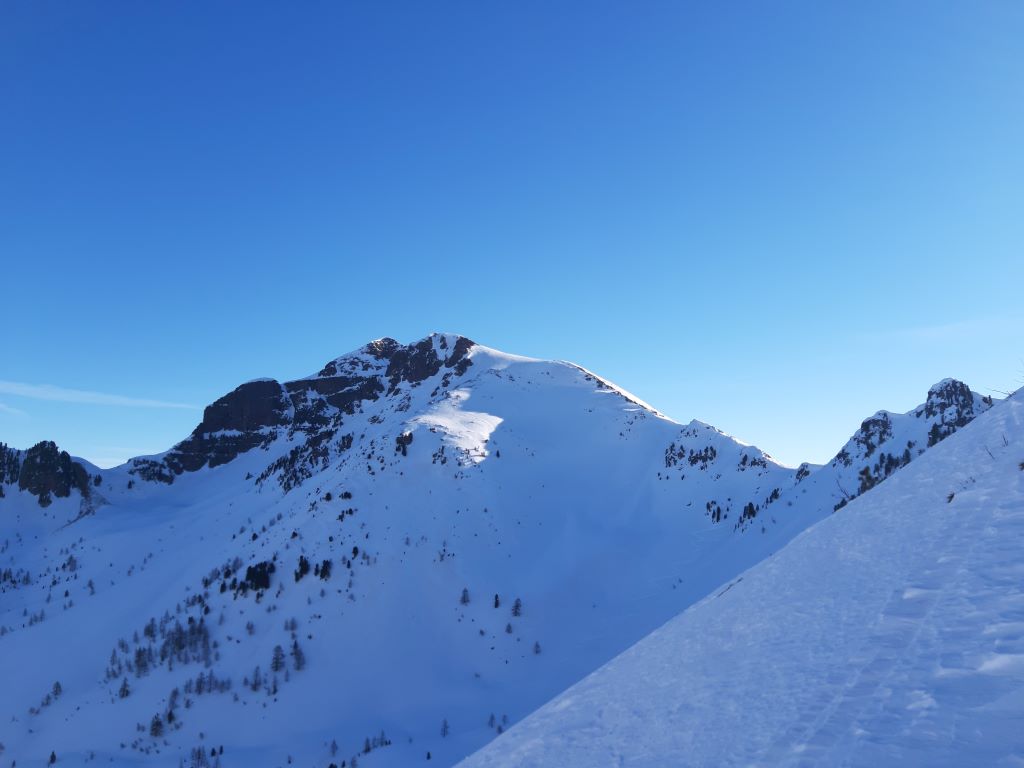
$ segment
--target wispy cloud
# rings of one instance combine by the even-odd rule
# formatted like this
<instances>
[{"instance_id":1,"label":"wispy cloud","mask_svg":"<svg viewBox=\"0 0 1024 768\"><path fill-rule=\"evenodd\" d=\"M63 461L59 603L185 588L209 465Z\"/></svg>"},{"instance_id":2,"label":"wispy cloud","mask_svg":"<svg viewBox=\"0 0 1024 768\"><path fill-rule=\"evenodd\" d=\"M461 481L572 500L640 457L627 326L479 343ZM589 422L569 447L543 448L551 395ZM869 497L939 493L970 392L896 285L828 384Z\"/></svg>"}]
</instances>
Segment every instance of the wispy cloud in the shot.
<instances>
[{"instance_id":1,"label":"wispy cloud","mask_svg":"<svg viewBox=\"0 0 1024 768\"><path fill-rule=\"evenodd\" d=\"M140 398L136 398L105 393L67 388L45 384L33 384L0 380L0 394L5 394L39 400L59 402L91 404L127 407L197 410L195 405Z\"/></svg>"},{"instance_id":2,"label":"wispy cloud","mask_svg":"<svg viewBox=\"0 0 1024 768\"><path fill-rule=\"evenodd\" d=\"M941 344L972 341L979 338L1020 339L1024 330L1024 315L1018 314L982 317L929 325L912 326L864 333L862 337L874 340L899 341Z\"/></svg>"},{"instance_id":3,"label":"wispy cloud","mask_svg":"<svg viewBox=\"0 0 1024 768\"><path fill-rule=\"evenodd\" d=\"M14 416L23 417L28 416L26 412L0 402L0 414L4 414Z\"/></svg>"}]
</instances>

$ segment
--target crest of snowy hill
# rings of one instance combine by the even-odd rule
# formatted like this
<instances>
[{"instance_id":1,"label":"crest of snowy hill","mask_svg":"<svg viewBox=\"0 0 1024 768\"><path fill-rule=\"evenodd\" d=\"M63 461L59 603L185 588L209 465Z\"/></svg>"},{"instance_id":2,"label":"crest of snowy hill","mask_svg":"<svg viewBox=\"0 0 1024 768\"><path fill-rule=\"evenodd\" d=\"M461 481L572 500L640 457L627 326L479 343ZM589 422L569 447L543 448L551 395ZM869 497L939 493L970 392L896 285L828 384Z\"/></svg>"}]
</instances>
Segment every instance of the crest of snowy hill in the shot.
<instances>
[{"instance_id":1,"label":"crest of snowy hill","mask_svg":"<svg viewBox=\"0 0 1024 768\"><path fill-rule=\"evenodd\" d=\"M835 504L825 467L806 477L703 423L678 424L578 365L507 355L455 335L434 335L408 346L384 338L330 362L314 376L283 383L268 379L248 382L209 406L193 434L167 452L101 472L81 462L88 482L73 483L40 513L41 495L21 484L24 454L0 504L0 677L8 686L12 719L0 718L0 740L14 760L49 756L158 765L285 765L289 758L307 765L403 766L426 760L449 766L709 592L766 556ZM920 418L956 427L961 418L946 408ZM841 471L857 471L859 457Z\"/></svg>"},{"instance_id":2,"label":"crest of snowy hill","mask_svg":"<svg viewBox=\"0 0 1024 768\"><path fill-rule=\"evenodd\" d=\"M1024 627L1020 589L1020 542L1024 532L1024 404L1018 395L1001 402L891 478L799 536L777 554L712 591L703 600L558 697L462 764L467 768L551 766L775 766L1020 765L1024 760L1020 723L1024 710Z\"/></svg>"},{"instance_id":3,"label":"crest of snowy hill","mask_svg":"<svg viewBox=\"0 0 1024 768\"><path fill-rule=\"evenodd\" d=\"M332 466L371 476L429 458L431 464L469 472L489 458L501 459L502 440L513 463L553 439L554 431L573 436L574 445L559 461L624 444L630 453L643 453L648 470L658 464L660 480L691 480L688 489L708 489L702 502L705 516L714 516L708 500L719 497L727 509L760 506L792 484L794 474L754 447L745 446L700 421L681 428L631 394L574 364L507 355L456 335L435 334L405 347L386 337L328 363L318 374L282 384L270 378L248 382L209 406L193 434L162 456L133 459L126 468L134 487L135 480L170 484L183 475L222 466L244 457L247 468L256 464L252 480L261 490L273 485L288 493ZM586 444L590 431L601 433L597 445ZM415 460L407 462L415 439Z\"/></svg>"}]
</instances>

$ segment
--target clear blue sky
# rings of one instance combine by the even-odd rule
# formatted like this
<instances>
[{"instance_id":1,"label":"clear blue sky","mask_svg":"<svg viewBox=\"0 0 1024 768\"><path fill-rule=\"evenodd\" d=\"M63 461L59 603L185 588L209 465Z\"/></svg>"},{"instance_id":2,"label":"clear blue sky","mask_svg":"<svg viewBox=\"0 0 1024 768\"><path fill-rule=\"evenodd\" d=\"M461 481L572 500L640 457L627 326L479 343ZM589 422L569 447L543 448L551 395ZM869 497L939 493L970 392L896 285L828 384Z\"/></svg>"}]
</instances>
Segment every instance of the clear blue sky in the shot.
<instances>
[{"instance_id":1,"label":"clear blue sky","mask_svg":"<svg viewBox=\"0 0 1024 768\"><path fill-rule=\"evenodd\" d=\"M167 448L194 428L202 411L135 400L203 406L248 378L306 376L330 359L384 334L409 342L435 330L458 332L504 351L575 361L606 376L683 422L699 417L789 462L824 461L876 409L909 410L940 377L955 376L986 393L1024 384L1024 5L1017 0L982 2L481 2L243 3L31 2L0 5L0 300L5 320L0 375L0 439L23 448L44 437L102 465ZM39 385L119 397L76 395Z\"/></svg>"}]
</instances>

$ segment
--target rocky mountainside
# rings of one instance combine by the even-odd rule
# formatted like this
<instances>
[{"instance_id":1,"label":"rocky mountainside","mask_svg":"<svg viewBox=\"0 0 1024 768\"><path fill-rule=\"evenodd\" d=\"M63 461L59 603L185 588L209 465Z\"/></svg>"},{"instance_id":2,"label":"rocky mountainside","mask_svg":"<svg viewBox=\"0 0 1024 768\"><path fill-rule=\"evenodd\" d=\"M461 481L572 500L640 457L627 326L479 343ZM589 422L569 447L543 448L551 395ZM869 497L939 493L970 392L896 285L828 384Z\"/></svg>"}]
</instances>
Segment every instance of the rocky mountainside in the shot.
<instances>
[{"instance_id":1,"label":"rocky mountainside","mask_svg":"<svg viewBox=\"0 0 1024 768\"><path fill-rule=\"evenodd\" d=\"M66 761L166 765L367 765L452 764L712 590L760 560L859 491L862 475L877 483L992 404L954 381L937 385L919 410L870 418L833 462L823 467L785 468L763 452L700 422L678 425L630 394L577 365L507 355L459 336L436 334L408 346L383 338L328 363L314 376L283 383L269 379L247 382L209 406L192 434L169 451L102 472L45 442L27 451L0 450L0 678L9 684L0 729L5 755L27 765L53 754Z\"/></svg>"}]
</instances>

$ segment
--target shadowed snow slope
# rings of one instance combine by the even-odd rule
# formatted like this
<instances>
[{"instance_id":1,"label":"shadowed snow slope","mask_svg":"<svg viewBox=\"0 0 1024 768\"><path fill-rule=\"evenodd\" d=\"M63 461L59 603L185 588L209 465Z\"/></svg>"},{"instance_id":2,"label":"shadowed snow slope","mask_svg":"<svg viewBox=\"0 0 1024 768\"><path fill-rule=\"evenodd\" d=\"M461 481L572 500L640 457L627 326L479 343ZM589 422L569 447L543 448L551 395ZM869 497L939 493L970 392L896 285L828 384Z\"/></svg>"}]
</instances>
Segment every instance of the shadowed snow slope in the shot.
<instances>
[{"instance_id":1,"label":"shadowed snow slope","mask_svg":"<svg viewBox=\"0 0 1024 768\"><path fill-rule=\"evenodd\" d=\"M718 589L593 674L553 700L462 764L466 768L645 766L955 766L1024 765L1024 596L1020 593L1024 571L1024 402L1019 394L995 406L885 482L801 534L779 552Z\"/></svg>"}]
</instances>

